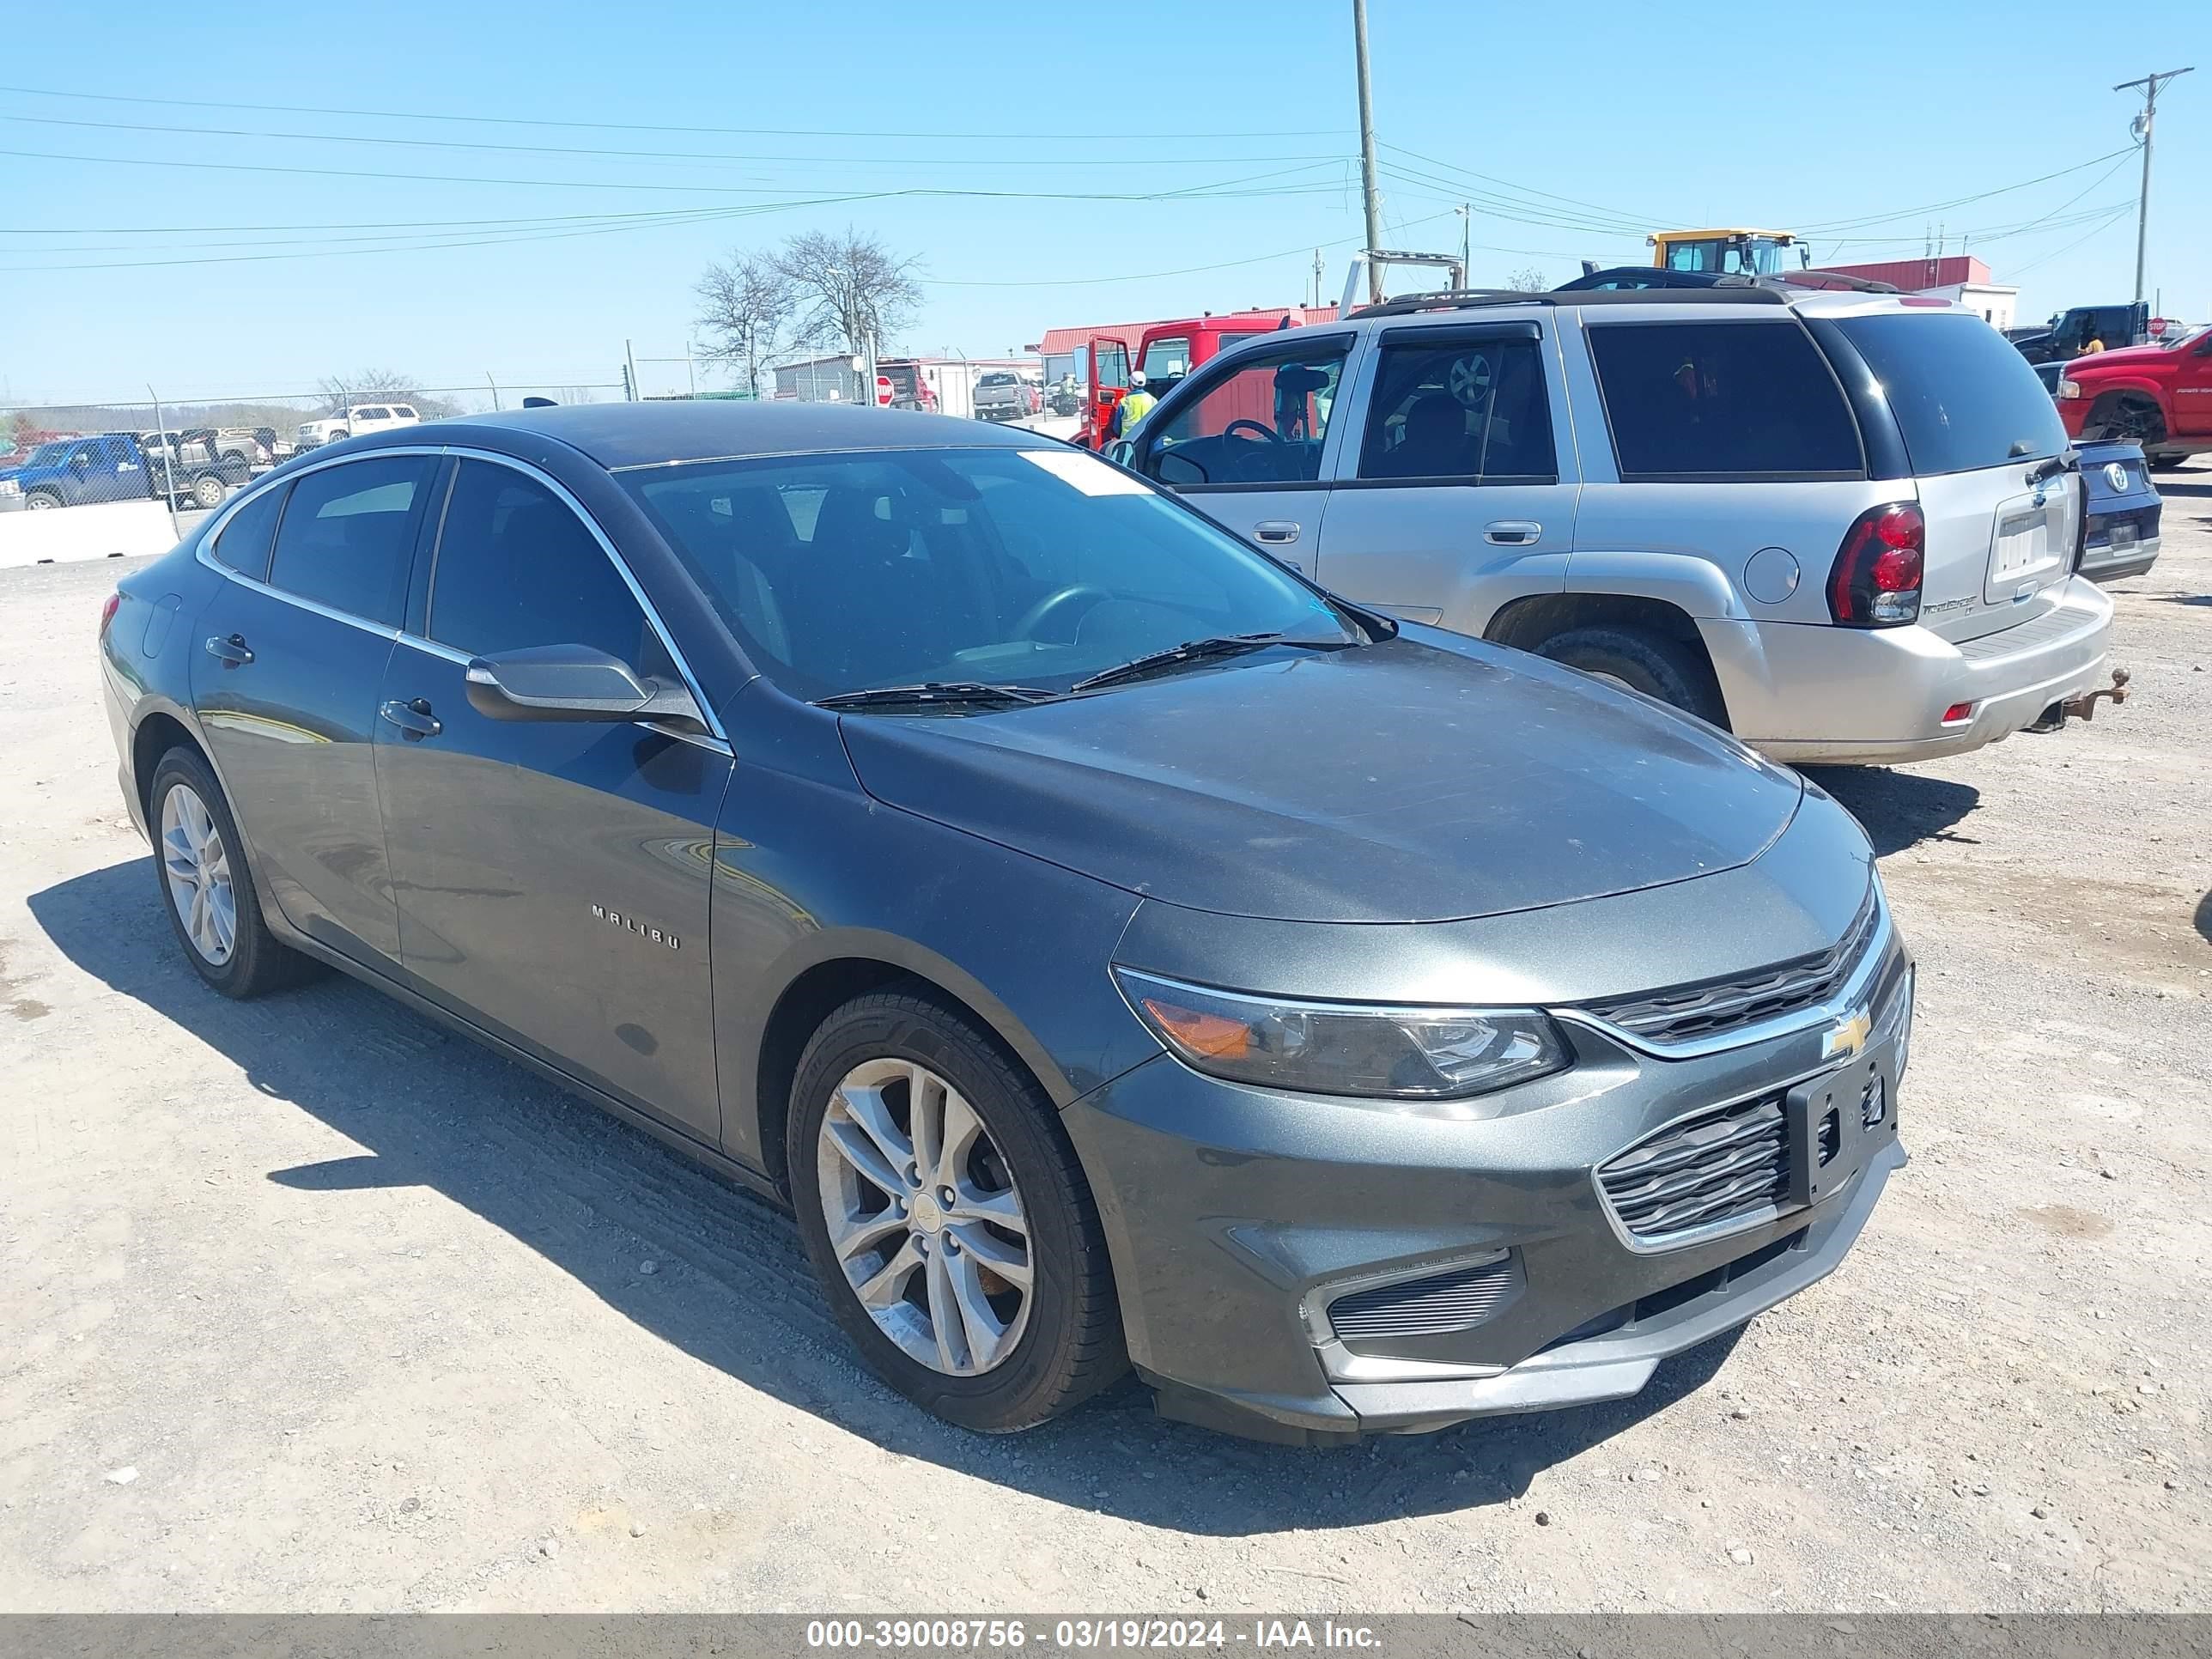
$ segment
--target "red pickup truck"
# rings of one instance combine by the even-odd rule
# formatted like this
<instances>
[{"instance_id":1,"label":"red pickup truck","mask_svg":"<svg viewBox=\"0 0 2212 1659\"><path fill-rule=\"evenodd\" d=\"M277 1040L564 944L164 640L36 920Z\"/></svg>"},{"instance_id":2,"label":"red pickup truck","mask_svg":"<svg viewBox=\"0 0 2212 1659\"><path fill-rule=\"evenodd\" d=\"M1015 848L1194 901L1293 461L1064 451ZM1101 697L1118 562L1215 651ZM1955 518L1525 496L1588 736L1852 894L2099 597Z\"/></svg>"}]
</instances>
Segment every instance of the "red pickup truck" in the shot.
<instances>
[{"instance_id":1,"label":"red pickup truck","mask_svg":"<svg viewBox=\"0 0 2212 1659\"><path fill-rule=\"evenodd\" d=\"M2056 393L2058 410L2068 432L2076 439L2119 438L2137 441L2152 467L2173 466L2187 455L2212 449L2212 328L2208 326L2170 345L2135 346L2075 357L2065 364Z\"/></svg>"}]
</instances>

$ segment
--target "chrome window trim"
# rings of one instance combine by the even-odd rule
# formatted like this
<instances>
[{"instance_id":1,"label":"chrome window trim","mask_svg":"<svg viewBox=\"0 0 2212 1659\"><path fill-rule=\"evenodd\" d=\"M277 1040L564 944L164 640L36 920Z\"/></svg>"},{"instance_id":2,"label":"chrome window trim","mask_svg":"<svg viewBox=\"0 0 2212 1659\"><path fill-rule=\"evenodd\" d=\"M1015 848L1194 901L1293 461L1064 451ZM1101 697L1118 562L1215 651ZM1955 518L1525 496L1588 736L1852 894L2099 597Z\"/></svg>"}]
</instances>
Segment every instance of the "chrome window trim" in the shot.
<instances>
[{"instance_id":1,"label":"chrome window trim","mask_svg":"<svg viewBox=\"0 0 2212 1659\"><path fill-rule=\"evenodd\" d=\"M699 680L674 640L667 624L608 536L575 496L556 478L528 461L469 446L410 444L382 446L371 450L293 464L275 470L226 504L202 531L194 554L199 563L252 590L387 639L429 647L465 664L467 658L436 643L298 596L244 574L214 557L213 543L237 511L265 490L291 483L308 473L374 457L414 455L475 459L512 469L543 484L577 516L605 553L637 602L685 684L721 752L731 753L726 731L702 692ZM697 734L678 733L657 722L646 723L671 735L696 738Z\"/></svg>"}]
</instances>

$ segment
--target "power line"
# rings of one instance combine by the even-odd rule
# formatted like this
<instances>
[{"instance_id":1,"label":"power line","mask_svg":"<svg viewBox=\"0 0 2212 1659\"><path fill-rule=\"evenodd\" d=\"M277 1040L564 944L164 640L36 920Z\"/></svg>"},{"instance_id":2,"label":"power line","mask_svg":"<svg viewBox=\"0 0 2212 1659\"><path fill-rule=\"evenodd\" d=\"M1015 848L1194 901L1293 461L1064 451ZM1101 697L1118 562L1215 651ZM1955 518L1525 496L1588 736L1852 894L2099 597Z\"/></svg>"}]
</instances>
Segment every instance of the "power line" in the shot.
<instances>
[{"instance_id":1,"label":"power line","mask_svg":"<svg viewBox=\"0 0 2212 1659\"><path fill-rule=\"evenodd\" d=\"M971 288L1025 288L1096 286L1145 281L1243 267L1304 254L1315 248L1358 245L1361 239L1355 235L1318 243L1306 242L1284 251L1224 262L1150 272L1076 279L973 280L954 279L922 279L925 286ZM1425 223L1449 216L1439 214L1405 222L1401 228Z\"/></svg>"},{"instance_id":2,"label":"power line","mask_svg":"<svg viewBox=\"0 0 2212 1659\"><path fill-rule=\"evenodd\" d=\"M2132 147L2117 150L2021 182L1952 199L1859 218L1814 223L1804 228L1804 234L1825 236L1829 233L1854 229L1927 213L1943 211L2030 187L2096 166L2100 163L2133 154Z\"/></svg>"},{"instance_id":3,"label":"power line","mask_svg":"<svg viewBox=\"0 0 2212 1659\"><path fill-rule=\"evenodd\" d=\"M708 136L895 138L914 140L1115 143L1329 137L1345 137L1341 129L1224 130L1206 132L1120 131L1098 133L939 132L878 129L766 128L708 125L600 122L327 106L309 106L186 100L67 91L31 87L0 86L0 93L84 101L264 113L299 114L587 131L674 133Z\"/></svg>"},{"instance_id":4,"label":"power line","mask_svg":"<svg viewBox=\"0 0 2212 1659\"><path fill-rule=\"evenodd\" d=\"M1638 223L1648 227L1658 222L1653 219L1612 209L1584 200L1536 189L1454 164L1387 141L1382 147L1450 173L1484 181L1519 195L1538 197L1590 210L1626 223Z\"/></svg>"},{"instance_id":5,"label":"power line","mask_svg":"<svg viewBox=\"0 0 2212 1659\"><path fill-rule=\"evenodd\" d=\"M2135 204L2131 203L2123 203L2112 211L2106 219L2081 237L2046 253L2024 265L2015 268L2010 274L2015 276L2022 275L2089 241L2124 217Z\"/></svg>"},{"instance_id":6,"label":"power line","mask_svg":"<svg viewBox=\"0 0 2212 1659\"><path fill-rule=\"evenodd\" d=\"M237 138L626 160L763 163L786 165L940 167L1110 167L1237 165L1255 161L1335 161L1336 155L1237 156L1086 156L1063 158L1009 155L957 157L781 155L769 154L607 149L594 147L481 143L459 140L104 121L0 112L0 120L78 129L161 134L173 137Z\"/></svg>"},{"instance_id":7,"label":"power line","mask_svg":"<svg viewBox=\"0 0 2212 1659\"><path fill-rule=\"evenodd\" d=\"M272 164L94 155L0 149L0 156L118 166L325 178L510 186L771 197L805 194L798 190L704 184L645 183L635 181L514 179L405 173L394 171L302 167ZM1126 192L986 190L939 186L913 186L878 191L875 195L1049 200L1146 202L1201 196L1218 186L1198 185L1180 190ZM1223 190L1224 195L1258 197L1274 195L1322 193L1335 186L1325 185L1243 191ZM1280 170L1283 174L1311 172L1324 162Z\"/></svg>"}]
</instances>

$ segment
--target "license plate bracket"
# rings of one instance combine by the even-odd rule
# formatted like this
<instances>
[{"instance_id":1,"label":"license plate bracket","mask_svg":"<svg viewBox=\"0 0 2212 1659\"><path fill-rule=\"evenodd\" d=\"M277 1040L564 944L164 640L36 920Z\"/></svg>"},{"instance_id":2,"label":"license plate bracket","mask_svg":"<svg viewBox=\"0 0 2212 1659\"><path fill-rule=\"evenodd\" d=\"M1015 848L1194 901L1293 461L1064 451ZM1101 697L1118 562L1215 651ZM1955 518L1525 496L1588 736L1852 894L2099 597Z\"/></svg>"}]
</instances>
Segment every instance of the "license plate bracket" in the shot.
<instances>
[{"instance_id":1,"label":"license plate bracket","mask_svg":"<svg viewBox=\"0 0 2212 1659\"><path fill-rule=\"evenodd\" d=\"M1789 1141L1789 1202L1800 1207L1820 1204L1840 1191L1897 1134L1896 1066L1893 1048L1884 1042L1833 1071L1791 1089L1784 1098L1785 1121Z\"/></svg>"}]
</instances>

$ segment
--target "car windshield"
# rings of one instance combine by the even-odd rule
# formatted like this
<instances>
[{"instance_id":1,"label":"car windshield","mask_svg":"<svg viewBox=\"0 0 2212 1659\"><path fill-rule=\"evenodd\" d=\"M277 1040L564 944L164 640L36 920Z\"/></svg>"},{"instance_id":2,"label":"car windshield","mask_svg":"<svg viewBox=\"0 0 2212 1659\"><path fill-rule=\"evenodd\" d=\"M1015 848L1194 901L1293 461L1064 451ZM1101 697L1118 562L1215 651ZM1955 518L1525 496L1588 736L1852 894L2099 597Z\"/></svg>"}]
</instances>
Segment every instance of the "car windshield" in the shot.
<instances>
[{"instance_id":1,"label":"car windshield","mask_svg":"<svg viewBox=\"0 0 2212 1659\"><path fill-rule=\"evenodd\" d=\"M888 451L647 467L619 473L756 666L782 688L805 699L934 681L1062 691L1103 670L1196 641L1266 635L1340 646L1363 638L1332 605L1266 558L1147 485L1080 450L1056 447Z\"/></svg>"}]
</instances>

